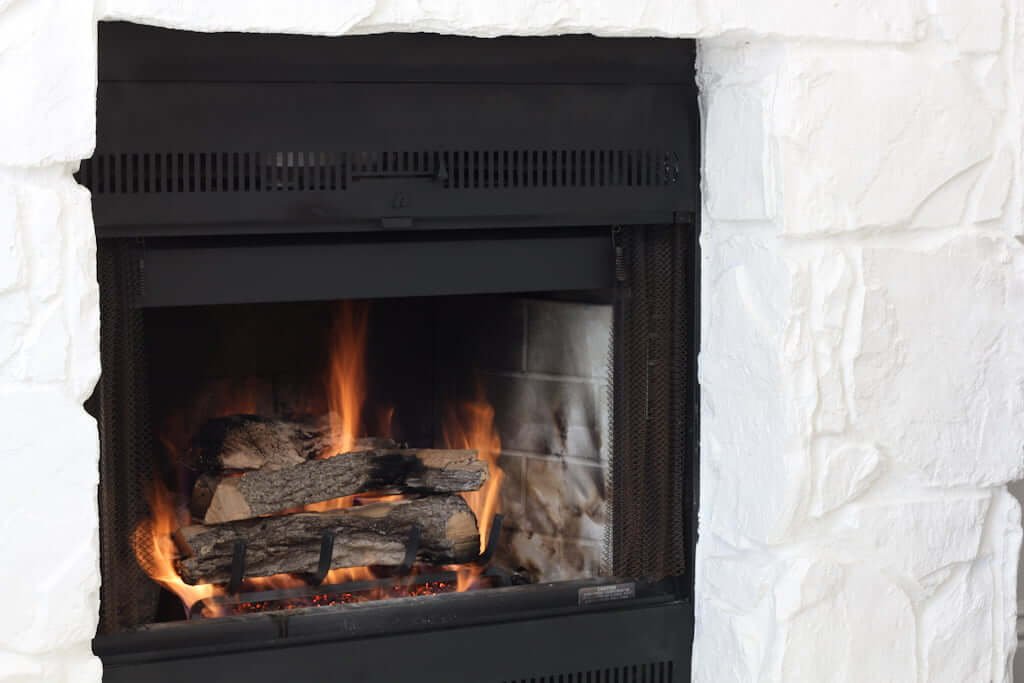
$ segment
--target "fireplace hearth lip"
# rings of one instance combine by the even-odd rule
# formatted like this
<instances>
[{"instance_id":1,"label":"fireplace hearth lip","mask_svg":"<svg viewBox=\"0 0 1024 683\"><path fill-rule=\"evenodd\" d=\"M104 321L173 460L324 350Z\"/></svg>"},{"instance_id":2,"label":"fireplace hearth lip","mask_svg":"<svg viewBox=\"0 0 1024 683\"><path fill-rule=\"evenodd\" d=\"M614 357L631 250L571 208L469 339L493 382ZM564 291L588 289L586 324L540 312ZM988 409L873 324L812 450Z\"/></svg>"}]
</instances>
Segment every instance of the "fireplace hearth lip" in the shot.
<instances>
[{"instance_id":1,"label":"fireplace hearth lip","mask_svg":"<svg viewBox=\"0 0 1024 683\"><path fill-rule=\"evenodd\" d=\"M110 665L132 662L145 662L215 653L222 654L239 653L270 646L283 647L411 634L488 625L517 623L569 616L692 604L692 599L680 590L680 577L671 577L655 582L609 577L503 587L476 591L407 597L333 606L320 606L189 621L160 622L117 633L96 636L92 641L94 653ZM579 592L582 588L632 583L635 587L635 597L614 601L580 605Z\"/></svg>"}]
</instances>

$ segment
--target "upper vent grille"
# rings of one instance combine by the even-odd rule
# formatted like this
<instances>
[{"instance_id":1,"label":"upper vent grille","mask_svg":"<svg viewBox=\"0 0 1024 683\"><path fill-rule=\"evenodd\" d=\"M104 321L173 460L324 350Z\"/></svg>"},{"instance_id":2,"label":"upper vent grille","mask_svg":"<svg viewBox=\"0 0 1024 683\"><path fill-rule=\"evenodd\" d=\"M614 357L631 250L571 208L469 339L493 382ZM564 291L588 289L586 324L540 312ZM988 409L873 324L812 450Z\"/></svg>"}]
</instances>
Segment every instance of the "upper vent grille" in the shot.
<instances>
[{"instance_id":1,"label":"upper vent grille","mask_svg":"<svg viewBox=\"0 0 1024 683\"><path fill-rule=\"evenodd\" d=\"M673 661L661 661L634 665L560 674L551 674L509 681L503 683L675 683Z\"/></svg>"},{"instance_id":2,"label":"upper vent grille","mask_svg":"<svg viewBox=\"0 0 1024 683\"><path fill-rule=\"evenodd\" d=\"M96 195L170 193L328 192L343 191L360 182L386 180L429 181L447 189L462 190L630 187L664 187L677 183L681 172L678 153L646 149L510 149L502 150L440 150L353 152L234 152L100 153L83 162L77 178Z\"/></svg>"}]
</instances>

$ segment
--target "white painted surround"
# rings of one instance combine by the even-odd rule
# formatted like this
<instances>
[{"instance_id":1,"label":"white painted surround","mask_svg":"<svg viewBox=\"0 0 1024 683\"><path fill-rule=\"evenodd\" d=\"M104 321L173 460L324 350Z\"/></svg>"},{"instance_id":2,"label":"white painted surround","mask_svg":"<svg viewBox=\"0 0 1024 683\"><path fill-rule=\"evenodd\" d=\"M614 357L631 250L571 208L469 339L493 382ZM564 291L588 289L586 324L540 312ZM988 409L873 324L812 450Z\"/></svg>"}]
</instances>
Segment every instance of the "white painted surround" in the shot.
<instances>
[{"instance_id":1,"label":"white painted surround","mask_svg":"<svg viewBox=\"0 0 1024 683\"><path fill-rule=\"evenodd\" d=\"M70 175L95 145L96 20L119 19L189 29L333 34L423 30L477 35L591 33L698 37L704 125L703 213L702 482L694 682L877 683L1009 681L1016 634L1020 508L1005 486L1024 474L1024 161L1024 0L143 0L0 0L0 501L0 683L96 683L102 668L89 651L98 613L97 431L81 406L99 377L98 303L89 197Z\"/></svg>"}]
</instances>

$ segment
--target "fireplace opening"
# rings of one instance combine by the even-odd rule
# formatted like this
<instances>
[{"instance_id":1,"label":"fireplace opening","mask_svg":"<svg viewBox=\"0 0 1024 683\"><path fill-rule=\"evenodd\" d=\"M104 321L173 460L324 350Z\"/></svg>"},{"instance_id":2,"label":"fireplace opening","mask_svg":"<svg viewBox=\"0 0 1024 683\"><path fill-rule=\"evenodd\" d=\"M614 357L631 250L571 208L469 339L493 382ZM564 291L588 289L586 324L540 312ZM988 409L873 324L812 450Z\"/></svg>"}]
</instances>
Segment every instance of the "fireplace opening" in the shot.
<instances>
[{"instance_id":1,"label":"fireplace opening","mask_svg":"<svg viewBox=\"0 0 1024 683\"><path fill-rule=\"evenodd\" d=\"M665 683L688 678L696 495L696 110L692 42L585 38L480 40L433 36L376 36L339 39L190 33L114 24L101 26L98 149L77 176L94 194L102 314L102 378L89 406L101 426L101 626L94 647L105 663L105 681L171 681L198 675L259 681L329 679L339 656L359 672L352 680L553 680L560 675Z\"/></svg>"},{"instance_id":2,"label":"fireplace opening","mask_svg":"<svg viewBox=\"0 0 1024 683\"><path fill-rule=\"evenodd\" d=\"M146 576L181 600L181 606L152 592L153 621L206 617L602 577L606 528L612 313L611 292L597 290L583 293L441 297L162 308L146 313L144 326L149 408L155 455L147 499L149 513L134 530L133 551ZM369 514L377 510L385 514L377 525L350 527L347 513ZM324 531L334 530L327 573L318 576ZM234 567L232 537L243 536L248 548ZM313 513L303 526L293 523L300 510ZM231 587L232 571L241 572L241 584ZM401 508L417 508L414 518Z\"/></svg>"}]
</instances>

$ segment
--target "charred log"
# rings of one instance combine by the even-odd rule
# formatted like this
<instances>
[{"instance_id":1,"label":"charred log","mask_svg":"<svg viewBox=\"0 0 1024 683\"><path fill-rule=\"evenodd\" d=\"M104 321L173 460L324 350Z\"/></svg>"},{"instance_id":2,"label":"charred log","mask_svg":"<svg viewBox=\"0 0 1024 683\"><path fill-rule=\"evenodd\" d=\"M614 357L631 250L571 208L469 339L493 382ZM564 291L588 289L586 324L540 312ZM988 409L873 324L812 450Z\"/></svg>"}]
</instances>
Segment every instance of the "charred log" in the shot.
<instances>
[{"instance_id":1,"label":"charred log","mask_svg":"<svg viewBox=\"0 0 1024 683\"><path fill-rule=\"evenodd\" d=\"M179 529L174 540L183 556L177 563L177 568L184 581L191 584L204 583L224 584L229 582L235 541L242 538L246 543L245 574L248 578L283 573L314 572L318 566L322 536L326 531L334 534L331 568L366 566L399 566L405 557L406 544L415 524L420 530L417 560L431 564L465 563L473 560L479 552L479 534L476 517L466 503L459 496L433 496L390 503L378 503L325 513L305 513L243 521L211 526L193 525Z\"/></svg>"},{"instance_id":2,"label":"charred log","mask_svg":"<svg viewBox=\"0 0 1024 683\"><path fill-rule=\"evenodd\" d=\"M444 451L429 449L391 451L369 451L346 454L325 460L312 460L284 469L263 469L237 476L202 475L196 483L191 500L191 514L207 524L217 524L292 510L306 505L357 494L388 493L454 494L478 489L487 478L487 465L476 458L476 451Z\"/></svg>"},{"instance_id":3,"label":"charred log","mask_svg":"<svg viewBox=\"0 0 1024 683\"><path fill-rule=\"evenodd\" d=\"M188 464L197 470L210 473L232 470L250 471L261 469L277 469L293 466L326 454L331 447L331 434L327 418L307 421L292 421L253 415L240 414L212 419L202 424L188 451ZM397 445L392 439L368 437L357 440L354 449L393 448Z\"/></svg>"},{"instance_id":4,"label":"charred log","mask_svg":"<svg viewBox=\"0 0 1024 683\"><path fill-rule=\"evenodd\" d=\"M487 464L478 459L474 450L402 449L398 450L378 450L348 453L323 460L312 460L280 469L263 469L236 476L203 475L197 482L192 494L191 509L193 516L207 524L217 524L282 512L309 504L361 493L377 492L402 493L452 493L478 490L488 478Z\"/></svg>"}]
</instances>

